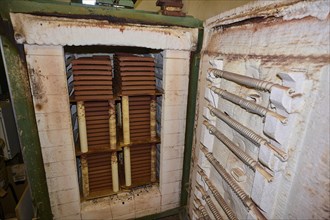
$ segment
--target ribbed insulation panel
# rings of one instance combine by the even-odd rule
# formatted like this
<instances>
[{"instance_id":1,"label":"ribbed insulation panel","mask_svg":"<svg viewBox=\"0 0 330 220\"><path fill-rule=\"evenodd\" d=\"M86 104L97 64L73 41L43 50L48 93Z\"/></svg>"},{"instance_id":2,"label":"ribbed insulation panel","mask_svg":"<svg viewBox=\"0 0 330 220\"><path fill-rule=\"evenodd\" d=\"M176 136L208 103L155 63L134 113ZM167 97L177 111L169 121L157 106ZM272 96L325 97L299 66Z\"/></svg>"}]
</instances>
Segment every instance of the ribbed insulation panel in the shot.
<instances>
[{"instance_id":1,"label":"ribbed insulation panel","mask_svg":"<svg viewBox=\"0 0 330 220\"><path fill-rule=\"evenodd\" d=\"M110 147L109 134L109 102L107 101L101 101L97 102L85 102L86 127L87 129L87 138L89 149L93 149L108 148Z\"/></svg>"},{"instance_id":2,"label":"ribbed insulation panel","mask_svg":"<svg viewBox=\"0 0 330 220\"><path fill-rule=\"evenodd\" d=\"M100 100L107 100L113 98L112 79L112 68L111 61L109 56L94 56L92 57L85 57L76 59L71 61L72 65L74 92L75 98L77 101Z\"/></svg>"},{"instance_id":3,"label":"ribbed insulation panel","mask_svg":"<svg viewBox=\"0 0 330 220\"><path fill-rule=\"evenodd\" d=\"M129 98L129 111L130 133L130 137L132 142L137 141L149 140L150 138L150 108L151 96L132 96L130 97Z\"/></svg>"},{"instance_id":4,"label":"ribbed insulation panel","mask_svg":"<svg viewBox=\"0 0 330 220\"><path fill-rule=\"evenodd\" d=\"M120 94L128 96L132 95L151 94L155 94L156 89L155 68L154 58L150 57L135 56L130 54L126 55L118 54L114 56L115 74L117 85L117 89Z\"/></svg>"},{"instance_id":5,"label":"ribbed insulation panel","mask_svg":"<svg viewBox=\"0 0 330 220\"><path fill-rule=\"evenodd\" d=\"M130 148L131 150L131 172L132 184L135 185L141 185L145 184L150 183L151 179L151 145L149 144L142 144L140 145L135 145Z\"/></svg>"},{"instance_id":6,"label":"ribbed insulation panel","mask_svg":"<svg viewBox=\"0 0 330 220\"><path fill-rule=\"evenodd\" d=\"M112 190L112 183L111 162L111 153L96 153L94 154L89 154L87 157L88 169L89 187L90 193L93 193L99 191L108 190Z\"/></svg>"}]
</instances>

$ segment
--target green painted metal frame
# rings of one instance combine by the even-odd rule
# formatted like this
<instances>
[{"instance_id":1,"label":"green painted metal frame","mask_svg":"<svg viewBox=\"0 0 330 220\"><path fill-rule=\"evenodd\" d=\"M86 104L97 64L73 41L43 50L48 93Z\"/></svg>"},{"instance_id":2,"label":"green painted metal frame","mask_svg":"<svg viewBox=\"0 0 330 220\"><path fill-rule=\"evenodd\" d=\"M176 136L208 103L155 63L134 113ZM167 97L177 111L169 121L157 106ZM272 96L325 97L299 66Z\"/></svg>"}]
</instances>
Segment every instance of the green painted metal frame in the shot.
<instances>
[{"instance_id":1,"label":"green painted metal frame","mask_svg":"<svg viewBox=\"0 0 330 220\"><path fill-rule=\"evenodd\" d=\"M188 27L195 28L202 27L202 21L189 16L185 17L180 17L166 16L155 13L144 11L131 9L115 8L100 6L95 6L72 3L65 3L53 1L35 1L13 0L0 0L0 12L3 17L8 15L9 12L56 16L83 18L108 20L115 22L122 22L159 25Z\"/></svg>"},{"instance_id":2,"label":"green painted metal frame","mask_svg":"<svg viewBox=\"0 0 330 220\"><path fill-rule=\"evenodd\" d=\"M197 51L192 54L189 81L189 89L187 111L185 143L181 194L180 203L181 207L153 215L141 219L155 219L172 215L185 213L188 199L189 181L192 148L194 129L197 87L199 70L200 53L203 39L203 30L202 21L191 17L177 17L165 16L154 13L129 9L123 9L94 6L89 6L72 3L64 3L53 1L35 1L13 0L2 0L0 3L0 15L2 19L10 22L9 13L20 13L35 14L49 16L57 16L107 20L115 22L123 22L144 24L187 27L190 28L199 28ZM13 36L2 36L2 40L4 47L3 53L5 61L10 68L7 68L8 74L8 80L19 132L23 157L27 168L27 172L35 207L38 209L38 215L40 219L51 219L52 216L46 180L38 134L26 67L23 64L16 47L8 39Z\"/></svg>"},{"instance_id":3,"label":"green painted metal frame","mask_svg":"<svg viewBox=\"0 0 330 220\"><path fill-rule=\"evenodd\" d=\"M203 38L203 28L200 28L198 34L198 41L197 48L192 57L191 62L190 72L189 79L188 100L187 107L186 128L185 133L185 141L184 156L183 165L182 180L181 191L180 206L187 206L188 197L188 193L190 186L190 172L192 153L192 149L194 133L195 118L196 106L196 100L198 81L200 61L200 53L202 48Z\"/></svg>"},{"instance_id":4,"label":"green painted metal frame","mask_svg":"<svg viewBox=\"0 0 330 220\"><path fill-rule=\"evenodd\" d=\"M26 169L27 176L33 199L34 206L40 219L52 219L52 215L46 179L38 133L36 124L35 115L26 67L20 58L17 48L5 37L1 35L2 56L7 74L7 79L14 112L21 146L22 154Z\"/></svg>"}]
</instances>

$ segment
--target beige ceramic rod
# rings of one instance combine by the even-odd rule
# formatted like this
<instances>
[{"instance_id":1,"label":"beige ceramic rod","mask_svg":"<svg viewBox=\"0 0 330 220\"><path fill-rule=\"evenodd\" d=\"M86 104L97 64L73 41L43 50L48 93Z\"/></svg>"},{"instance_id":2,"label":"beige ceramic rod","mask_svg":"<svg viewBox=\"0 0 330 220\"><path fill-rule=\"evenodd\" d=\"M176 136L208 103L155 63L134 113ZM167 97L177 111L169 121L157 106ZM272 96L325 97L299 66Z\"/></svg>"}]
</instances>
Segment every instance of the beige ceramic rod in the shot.
<instances>
[{"instance_id":1,"label":"beige ceramic rod","mask_svg":"<svg viewBox=\"0 0 330 220\"><path fill-rule=\"evenodd\" d=\"M83 196L86 197L89 195L89 184L88 167L88 163L85 156L81 156L81 164L82 180L82 186Z\"/></svg>"},{"instance_id":2,"label":"beige ceramic rod","mask_svg":"<svg viewBox=\"0 0 330 220\"><path fill-rule=\"evenodd\" d=\"M130 144L130 139L129 120L129 103L128 96L122 96L122 105L123 125L123 133L124 145L126 145ZM126 186L130 186L131 184L131 170L130 151L130 147L126 146L124 148L124 157L125 177L125 184Z\"/></svg>"},{"instance_id":3,"label":"beige ceramic rod","mask_svg":"<svg viewBox=\"0 0 330 220\"><path fill-rule=\"evenodd\" d=\"M156 97L154 96L153 95L151 100L150 107L150 130L151 140L155 140L156 138L156 132L157 134L156 127Z\"/></svg>"},{"instance_id":4,"label":"beige ceramic rod","mask_svg":"<svg viewBox=\"0 0 330 220\"><path fill-rule=\"evenodd\" d=\"M84 102L82 101L78 101L77 104L78 121L79 131L79 135L81 152L84 153L88 152L87 132L86 126L85 109Z\"/></svg>"},{"instance_id":5,"label":"beige ceramic rod","mask_svg":"<svg viewBox=\"0 0 330 220\"><path fill-rule=\"evenodd\" d=\"M111 156L112 174L112 178L113 192L118 192L119 190L119 184L118 169L118 165L117 152L112 152Z\"/></svg>"},{"instance_id":6,"label":"beige ceramic rod","mask_svg":"<svg viewBox=\"0 0 330 220\"><path fill-rule=\"evenodd\" d=\"M110 146L111 150L116 150L117 146L116 131L116 118L115 109L115 105L113 101L110 101L109 104L109 128Z\"/></svg>"}]
</instances>

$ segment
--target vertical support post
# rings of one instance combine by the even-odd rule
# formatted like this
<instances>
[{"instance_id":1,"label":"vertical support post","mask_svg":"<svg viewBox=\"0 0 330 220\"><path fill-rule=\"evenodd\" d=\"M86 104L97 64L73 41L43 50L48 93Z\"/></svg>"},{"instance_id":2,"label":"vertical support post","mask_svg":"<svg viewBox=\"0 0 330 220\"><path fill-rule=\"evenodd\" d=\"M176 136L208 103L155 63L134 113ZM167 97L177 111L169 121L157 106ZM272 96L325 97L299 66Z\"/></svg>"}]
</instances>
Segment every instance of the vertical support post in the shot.
<instances>
[{"instance_id":1,"label":"vertical support post","mask_svg":"<svg viewBox=\"0 0 330 220\"><path fill-rule=\"evenodd\" d=\"M38 212L38 219L53 219L47 185L46 177L45 173L36 121L28 76L25 64L20 58L17 48L5 37L1 36L0 39L1 54L0 59L3 59L9 89L16 121L22 153L32 197L34 207Z\"/></svg>"},{"instance_id":2,"label":"vertical support post","mask_svg":"<svg viewBox=\"0 0 330 220\"><path fill-rule=\"evenodd\" d=\"M83 196L86 197L89 195L89 179L88 166L88 162L86 156L87 155L82 155L81 158L81 165L82 181L82 186Z\"/></svg>"},{"instance_id":3,"label":"vertical support post","mask_svg":"<svg viewBox=\"0 0 330 220\"><path fill-rule=\"evenodd\" d=\"M152 96L151 98L150 107L150 129L151 141L155 141L156 139L157 130L156 129L156 96ZM154 143L151 147L151 182L156 182L156 146Z\"/></svg>"},{"instance_id":4,"label":"vertical support post","mask_svg":"<svg viewBox=\"0 0 330 220\"><path fill-rule=\"evenodd\" d=\"M156 182L156 145L154 144L152 144L151 149L151 182Z\"/></svg>"},{"instance_id":5,"label":"vertical support post","mask_svg":"<svg viewBox=\"0 0 330 220\"><path fill-rule=\"evenodd\" d=\"M111 157L112 174L112 178L113 192L118 192L119 190L119 185L118 168L118 163L117 152L112 152Z\"/></svg>"},{"instance_id":6,"label":"vertical support post","mask_svg":"<svg viewBox=\"0 0 330 220\"><path fill-rule=\"evenodd\" d=\"M150 106L150 129L151 141L152 141L156 140L156 136L157 132L156 127L156 96L152 96Z\"/></svg>"},{"instance_id":7,"label":"vertical support post","mask_svg":"<svg viewBox=\"0 0 330 220\"><path fill-rule=\"evenodd\" d=\"M115 151L117 148L116 130L116 118L115 109L115 105L114 101L110 101L109 104L109 129L110 145L110 149Z\"/></svg>"},{"instance_id":8,"label":"vertical support post","mask_svg":"<svg viewBox=\"0 0 330 220\"><path fill-rule=\"evenodd\" d=\"M190 174L190 170L192 154L192 149L194 132L196 104L197 89L199 72L200 58L200 52L202 47L203 37L203 29L201 28L198 32L198 41L196 50L191 58L191 62L189 78L188 94L187 113L186 122L185 139L184 158L183 163L182 178L181 191L180 206L187 206L188 196L188 191L190 183L189 184Z\"/></svg>"},{"instance_id":9,"label":"vertical support post","mask_svg":"<svg viewBox=\"0 0 330 220\"><path fill-rule=\"evenodd\" d=\"M123 125L123 131L124 145L126 145L130 144L130 135L129 116L129 101L128 96L122 96L122 105ZM130 186L131 184L131 169L130 152L130 148L129 146L125 146L124 149L124 157L125 177L125 184L126 186Z\"/></svg>"},{"instance_id":10,"label":"vertical support post","mask_svg":"<svg viewBox=\"0 0 330 220\"><path fill-rule=\"evenodd\" d=\"M110 145L110 149L114 151L114 152L111 153L111 162L112 180L113 192L118 192L119 190L119 185L118 166L118 161L116 149L117 149L116 127L116 120L115 109L115 105L114 101L109 101L109 129Z\"/></svg>"},{"instance_id":11,"label":"vertical support post","mask_svg":"<svg viewBox=\"0 0 330 220\"><path fill-rule=\"evenodd\" d=\"M81 152L84 153L88 152L87 132L86 123L85 113L85 109L84 102L82 101L78 101L77 104L78 121L79 131L79 135Z\"/></svg>"}]
</instances>

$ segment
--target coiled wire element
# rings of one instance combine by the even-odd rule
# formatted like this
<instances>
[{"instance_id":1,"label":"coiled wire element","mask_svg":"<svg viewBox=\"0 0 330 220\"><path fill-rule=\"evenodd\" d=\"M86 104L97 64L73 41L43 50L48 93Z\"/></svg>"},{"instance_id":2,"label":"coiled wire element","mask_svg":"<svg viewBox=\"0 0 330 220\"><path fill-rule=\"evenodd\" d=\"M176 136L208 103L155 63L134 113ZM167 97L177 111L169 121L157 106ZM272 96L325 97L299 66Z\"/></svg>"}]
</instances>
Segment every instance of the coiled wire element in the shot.
<instances>
[{"instance_id":1,"label":"coiled wire element","mask_svg":"<svg viewBox=\"0 0 330 220\"><path fill-rule=\"evenodd\" d=\"M282 161L287 161L288 157L288 154L282 150L276 147L270 143L264 138L257 134L255 132L236 121L225 114L218 109L209 104L208 107L210 111L210 112L223 121L243 136L249 140L257 146L260 147L260 145L264 145L271 149L274 153L276 157L277 157Z\"/></svg>"},{"instance_id":2,"label":"coiled wire element","mask_svg":"<svg viewBox=\"0 0 330 220\"><path fill-rule=\"evenodd\" d=\"M222 142L226 145L229 150L230 150L247 165L254 171L258 171L259 172L266 178L268 182L272 181L273 177L270 173L269 173L255 160L248 155L229 139L221 132L214 126L209 123L206 119L203 123L207 128L210 132L210 133L214 135Z\"/></svg>"},{"instance_id":3,"label":"coiled wire element","mask_svg":"<svg viewBox=\"0 0 330 220\"><path fill-rule=\"evenodd\" d=\"M216 77L220 77L225 79L236 83L247 87L256 89L258 90L271 92L272 88L275 87L284 90L290 95L291 95L295 92L292 88L280 85L280 84L273 83L268 81L261 80L246 76L226 71L213 68L211 68L207 71L210 73L213 73Z\"/></svg>"},{"instance_id":4,"label":"coiled wire element","mask_svg":"<svg viewBox=\"0 0 330 220\"><path fill-rule=\"evenodd\" d=\"M253 211L259 220L266 220L265 216L262 214L253 201L244 191L231 176L219 162L212 154L212 153L208 152L207 148L205 146L201 145L201 151L203 152L205 156L212 165L221 176L223 179L238 197L249 210Z\"/></svg>"},{"instance_id":5,"label":"coiled wire element","mask_svg":"<svg viewBox=\"0 0 330 220\"><path fill-rule=\"evenodd\" d=\"M208 220L210 220L211 219L208 214L206 209L202 204L200 200L198 199L196 195L194 197L194 202L196 203L197 207L196 206L197 210L199 210L200 211L203 217L203 219Z\"/></svg>"},{"instance_id":6,"label":"coiled wire element","mask_svg":"<svg viewBox=\"0 0 330 220\"><path fill-rule=\"evenodd\" d=\"M232 210L227 204L224 199L219 192L215 187L204 172L201 167L198 166L198 171L199 175L203 178L204 182L205 182L215 198L226 214L228 216L229 220L238 220L237 216L235 214Z\"/></svg>"},{"instance_id":7,"label":"coiled wire element","mask_svg":"<svg viewBox=\"0 0 330 220\"><path fill-rule=\"evenodd\" d=\"M215 218L215 219L219 220L223 220L223 219L219 212L215 206L213 202L210 197L204 189L200 184L196 182L196 189L201 192L203 198L206 202L206 203L210 209Z\"/></svg>"},{"instance_id":8,"label":"coiled wire element","mask_svg":"<svg viewBox=\"0 0 330 220\"><path fill-rule=\"evenodd\" d=\"M229 101L234 103L247 110L250 112L257 114L261 116L271 115L279 120L284 124L288 123L287 122L287 118L262 106L248 100L242 98L225 90L220 89L211 85L207 86L214 92L221 96L223 98Z\"/></svg>"}]
</instances>

